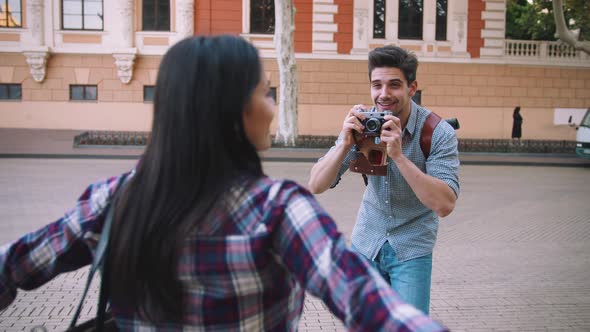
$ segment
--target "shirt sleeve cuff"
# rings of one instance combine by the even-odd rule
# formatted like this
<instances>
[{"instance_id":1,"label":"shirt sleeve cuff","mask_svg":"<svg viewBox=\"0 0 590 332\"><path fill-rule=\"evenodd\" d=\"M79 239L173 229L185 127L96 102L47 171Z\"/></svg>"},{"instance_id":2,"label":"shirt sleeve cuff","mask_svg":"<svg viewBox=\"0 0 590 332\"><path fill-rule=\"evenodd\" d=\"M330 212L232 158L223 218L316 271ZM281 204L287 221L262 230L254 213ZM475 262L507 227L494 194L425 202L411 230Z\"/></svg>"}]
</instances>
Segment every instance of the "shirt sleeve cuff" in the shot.
<instances>
[{"instance_id":1,"label":"shirt sleeve cuff","mask_svg":"<svg viewBox=\"0 0 590 332\"><path fill-rule=\"evenodd\" d=\"M14 300L16 296L17 291L13 284L9 280L9 276L7 276L6 265L6 256L5 258L6 251L6 247L0 249L0 311L4 309L10 305Z\"/></svg>"}]
</instances>

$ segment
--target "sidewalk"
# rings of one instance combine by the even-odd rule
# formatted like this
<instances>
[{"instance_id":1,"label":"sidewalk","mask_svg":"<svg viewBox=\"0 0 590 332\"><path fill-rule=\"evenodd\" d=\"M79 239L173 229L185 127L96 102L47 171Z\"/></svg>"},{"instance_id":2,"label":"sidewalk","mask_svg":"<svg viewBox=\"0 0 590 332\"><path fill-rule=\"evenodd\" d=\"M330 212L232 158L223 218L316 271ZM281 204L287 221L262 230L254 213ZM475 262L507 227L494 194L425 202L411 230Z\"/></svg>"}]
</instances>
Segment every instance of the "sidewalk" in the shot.
<instances>
[{"instance_id":1,"label":"sidewalk","mask_svg":"<svg viewBox=\"0 0 590 332\"><path fill-rule=\"evenodd\" d=\"M70 158L77 159L137 159L143 151L143 147L133 146L93 146L73 148L74 136L84 131L70 130L18 129L0 128L0 158L39 158L62 159ZM503 153L483 153L465 152L460 154L460 160L462 165L486 165L541 166L576 167L590 168L590 160L577 157L575 153L567 154L525 154ZM261 153L262 159L268 161L314 162L326 153L327 149L277 148L273 148Z\"/></svg>"},{"instance_id":2,"label":"sidewalk","mask_svg":"<svg viewBox=\"0 0 590 332\"><path fill-rule=\"evenodd\" d=\"M587 161L573 157L478 154L461 154L463 164L493 165L503 163L509 166L495 167L464 166L461 170L461 195L452 214L441 219L433 261L431 304L431 316L457 332L498 331L590 331L590 279L588 275L590 244L590 169ZM142 152L142 148L71 148L75 131L40 131L0 129L0 244L13 240L25 233L37 229L70 208L75 197L92 181L128 170ZM21 292L10 307L0 312L0 331L28 331L32 326L44 323L49 331L62 331L66 328L84 285L87 270L82 269L61 276L33 291ZM316 196L319 202L334 219L345 238L350 239L364 190L358 175L347 171L337 189ZM319 299L307 295L299 328L302 332L326 331L339 332L346 330ZM301 184L308 180L310 164L302 162L264 162L265 173L274 178L289 178ZM297 149L272 149L264 154L264 160L313 161L325 151ZM81 318L86 319L94 315L97 292L96 281ZM527 165L569 166L574 167L521 167Z\"/></svg>"}]
</instances>

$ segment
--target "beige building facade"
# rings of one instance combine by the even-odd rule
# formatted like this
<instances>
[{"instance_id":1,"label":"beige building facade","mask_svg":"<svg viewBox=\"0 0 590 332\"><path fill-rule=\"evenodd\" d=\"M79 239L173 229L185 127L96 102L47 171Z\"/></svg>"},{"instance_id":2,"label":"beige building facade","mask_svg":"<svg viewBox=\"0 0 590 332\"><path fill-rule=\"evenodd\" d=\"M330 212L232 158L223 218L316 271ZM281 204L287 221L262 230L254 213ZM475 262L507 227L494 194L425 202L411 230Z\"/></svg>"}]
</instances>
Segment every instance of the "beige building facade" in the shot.
<instances>
[{"instance_id":1,"label":"beige building facade","mask_svg":"<svg viewBox=\"0 0 590 332\"><path fill-rule=\"evenodd\" d=\"M371 104L366 59L369 51L377 46L395 44L414 51L420 60L417 78L420 94L420 103L444 117L457 117L462 125L457 133L460 138L510 138L513 108L520 105L523 118L523 139L573 140L576 132L563 120L569 113L575 117L590 106L590 56L555 42L540 42L505 40L505 2L501 0L422 0L420 9L403 7L406 2L397 0L293 0L297 9L295 45L299 76L299 135L335 135L339 132L343 116L352 105L360 103ZM273 26L271 1L249 0L0 0L4 18L0 17L0 128L33 128L99 130L149 131L151 124L151 97L161 56L176 41L191 35L227 33L240 35L254 43L260 50L271 85L277 87L279 80L272 32L268 28Z\"/></svg>"}]
</instances>

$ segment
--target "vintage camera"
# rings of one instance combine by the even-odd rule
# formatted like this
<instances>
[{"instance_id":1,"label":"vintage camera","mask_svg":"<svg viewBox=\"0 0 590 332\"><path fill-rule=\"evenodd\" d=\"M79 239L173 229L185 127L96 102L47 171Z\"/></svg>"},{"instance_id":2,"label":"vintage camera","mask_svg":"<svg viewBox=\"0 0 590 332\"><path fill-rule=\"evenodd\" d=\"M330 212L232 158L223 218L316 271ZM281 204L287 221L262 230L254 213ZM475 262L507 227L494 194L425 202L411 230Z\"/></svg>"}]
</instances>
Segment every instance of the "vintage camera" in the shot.
<instances>
[{"instance_id":1,"label":"vintage camera","mask_svg":"<svg viewBox=\"0 0 590 332\"><path fill-rule=\"evenodd\" d=\"M354 132L354 137L357 148L356 158L350 161L349 167L350 171L364 174L384 176L387 175L387 153L385 144L381 142L379 138L382 126L386 121L385 116L394 114L389 111L377 111L374 106L370 111L363 111L365 119L359 121L364 125L364 129L362 133Z\"/></svg>"},{"instance_id":2,"label":"vintage camera","mask_svg":"<svg viewBox=\"0 0 590 332\"><path fill-rule=\"evenodd\" d=\"M363 112L366 118L360 122L364 125L363 135L372 136L380 136L382 124L387 121L384 119L385 115L393 115L393 113L388 111L378 112L380 111L374 111L374 107L371 111Z\"/></svg>"}]
</instances>

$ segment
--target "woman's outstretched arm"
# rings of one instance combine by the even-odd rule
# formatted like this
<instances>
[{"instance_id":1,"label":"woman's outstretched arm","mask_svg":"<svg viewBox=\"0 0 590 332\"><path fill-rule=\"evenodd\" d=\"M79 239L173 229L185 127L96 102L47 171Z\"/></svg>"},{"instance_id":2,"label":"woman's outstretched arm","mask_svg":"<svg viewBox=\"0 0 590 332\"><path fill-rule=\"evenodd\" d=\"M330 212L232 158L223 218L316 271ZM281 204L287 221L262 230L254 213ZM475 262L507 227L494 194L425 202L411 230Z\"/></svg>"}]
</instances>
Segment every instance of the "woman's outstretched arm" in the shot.
<instances>
[{"instance_id":1,"label":"woman's outstretched arm","mask_svg":"<svg viewBox=\"0 0 590 332\"><path fill-rule=\"evenodd\" d=\"M275 223L273 227L273 242L285 265L307 291L323 300L333 314L337 316L350 330L359 331L446 331L445 327L436 322L412 306L402 301L389 285L363 257L347 248L342 235L331 218L320 206L309 192L293 182L283 182L274 199L273 212Z\"/></svg>"},{"instance_id":2,"label":"woman's outstretched arm","mask_svg":"<svg viewBox=\"0 0 590 332\"><path fill-rule=\"evenodd\" d=\"M25 235L16 241L0 247L0 310L6 308L15 299L18 289L29 290L34 289L46 283L61 273L75 270L92 262L93 252L98 241L104 219L103 211L109 202L118 185L126 175L122 175L91 184L78 199L76 206L59 219L38 230Z\"/></svg>"}]
</instances>

